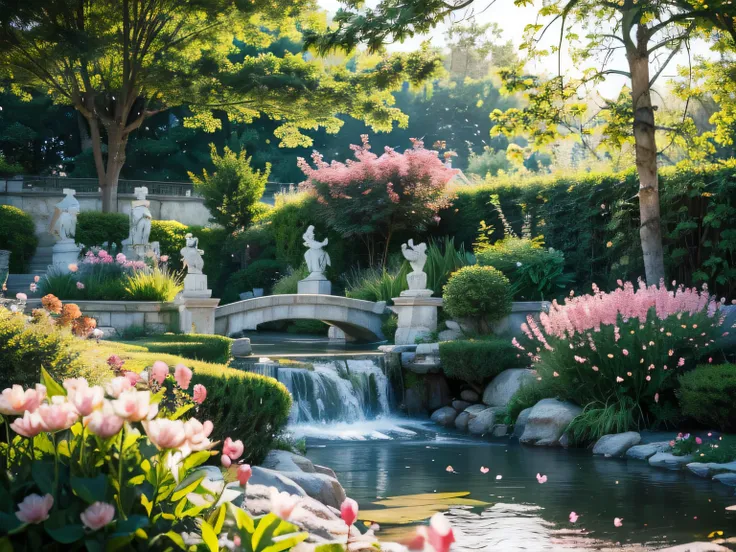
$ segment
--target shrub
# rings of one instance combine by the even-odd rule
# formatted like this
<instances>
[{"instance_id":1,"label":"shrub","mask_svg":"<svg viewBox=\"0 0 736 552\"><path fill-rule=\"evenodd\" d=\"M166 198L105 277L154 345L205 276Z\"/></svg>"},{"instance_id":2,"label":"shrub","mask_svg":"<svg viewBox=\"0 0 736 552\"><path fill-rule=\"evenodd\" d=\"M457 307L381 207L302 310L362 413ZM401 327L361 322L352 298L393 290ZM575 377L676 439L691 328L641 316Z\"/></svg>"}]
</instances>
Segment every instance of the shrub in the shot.
<instances>
[{"instance_id":1,"label":"shrub","mask_svg":"<svg viewBox=\"0 0 736 552\"><path fill-rule=\"evenodd\" d=\"M9 267L10 273L26 273L37 246L38 240L35 234L35 225L31 216L20 209L9 205L0 205L0 249L11 251Z\"/></svg>"},{"instance_id":2,"label":"shrub","mask_svg":"<svg viewBox=\"0 0 736 552\"><path fill-rule=\"evenodd\" d=\"M670 441L671 451L674 456L684 456L694 454L698 447L702 444L701 439L688 433L686 434L678 433L674 440Z\"/></svg>"},{"instance_id":3,"label":"shrub","mask_svg":"<svg viewBox=\"0 0 736 552\"><path fill-rule=\"evenodd\" d=\"M522 411L535 405L541 400L548 398L556 398L559 394L555 380L548 379L540 381L538 380L530 381L521 386L514 394L508 402L507 409L506 423L514 424Z\"/></svg>"},{"instance_id":4,"label":"shrub","mask_svg":"<svg viewBox=\"0 0 736 552\"><path fill-rule=\"evenodd\" d=\"M146 339L140 339L131 343L153 353L160 353L180 356L190 359L223 364L228 364L233 339L217 335L193 334L165 334Z\"/></svg>"},{"instance_id":5,"label":"shrub","mask_svg":"<svg viewBox=\"0 0 736 552\"><path fill-rule=\"evenodd\" d=\"M129 217L121 213L106 213L94 211L85 211L78 214L75 240L77 243L82 244L87 248L94 247L101 247L106 243L110 248L114 243L118 251L122 249L122 241L128 238L129 232Z\"/></svg>"},{"instance_id":6,"label":"shrub","mask_svg":"<svg viewBox=\"0 0 736 552\"><path fill-rule=\"evenodd\" d=\"M736 365L732 364L716 365L699 365L693 370L679 377L680 388L678 392L678 396L682 413L709 427L715 427L723 431L736 431L736 376Z\"/></svg>"},{"instance_id":7,"label":"shrub","mask_svg":"<svg viewBox=\"0 0 736 552\"><path fill-rule=\"evenodd\" d=\"M398 328L398 317L395 313L391 313L386 315L382 321L381 330L386 340L393 342L396 332Z\"/></svg>"},{"instance_id":8,"label":"shrub","mask_svg":"<svg viewBox=\"0 0 736 552\"><path fill-rule=\"evenodd\" d=\"M736 437L727 435L714 438L706 438L695 453L697 461L703 463L727 463L736 460Z\"/></svg>"},{"instance_id":9,"label":"shrub","mask_svg":"<svg viewBox=\"0 0 736 552\"><path fill-rule=\"evenodd\" d=\"M566 430L571 445L582 445L596 441L605 435L623 433L636 426L634 415L636 407L631 397L625 396L618 400L612 400L610 404L589 403L580 414L573 419Z\"/></svg>"},{"instance_id":10,"label":"shrub","mask_svg":"<svg viewBox=\"0 0 736 552\"><path fill-rule=\"evenodd\" d=\"M226 291L222 299L223 303L237 301L240 293L250 291L256 288L263 288L266 294L269 292L274 284L279 278L280 274L285 270L285 266L279 261L268 259L264 259L251 262L247 268L238 271L231 275L226 286Z\"/></svg>"},{"instance_id":11,"label":"shrub","mask_svg":"<svg viewBox=\"0 0 736 552\"><path fill-rule=\"evenodd\" d=\"M509 280L498 270L491 267L469 266L461 269L451 275L443 291L444 307L448 315L454 318L467 318L475 321L481 331L487 332L490 324L498 321L511 312L511 297Z\"/></svg>"},{"instance_id":12,"label":"shrub","mask_svg":"<svg viewBox=\"0 0 736 552\"><path fill-rule=\"evenodd\" d=\"M617 416L629 405L634 414L633 427L649 426L660 416L657 412L669 398L665 393L674 376L681 372L688 359L692 361L707 353L720 329L719 304L707 293L681 287L672 292L663 287L646 287L642 282L637 290L630 282L612 292L604 294L595 288L593 295L569 298L562 304L553 303L549 313L541 313L538 325L531 317L520 327L526 336L525 346L514 339L513 343L530 358L542 381L555 380L562 399L570 400L590 410L601 410L596 416Z\"/></svg>"},{"instance_id":13,"label":"shrub","mask_svg":"<svg viewBox=\"0 0 736 552\"><path fill-rule=\"evenodd\" d=\"M392 298L399 297L401 292L409 288L405 277L411 270L408 263L404 263L394 271L390 271L384 268L380 269L376 268L359 271L355 270L346 277L346 296L350 298L376 302L385 301L392 305Z\"/></svg>"},{"instance_id":14,"label":"shrub","mask_svg":"<svg viewBox=\"0 0 736 552\"><path fill-rule=\"evenodd\" d=\"M176 296L183 288L181 277L171 273L166 269L153 268L152 270L138 270L127 276L123 283L126 294L126 300L137 301L153 301L164 302L173 301Z\"/></svg>"},{"instance_id":15,"label":"shrub","mask_svg":"<svg viewBox=\"0 0 736 552\"><path fill-rule=\"evenodd\" d=\"M507 339L495 337L488 337L481 339L460 340L440 342L440 354L442 369L448 377L471 383L484 383L508 368L518 367L520 363L518 352Z\"/></svg>"},{"instance_id":16,"label":"shrub","mask_svg":"<svg viewBox=\"0 0 736 552\"><path fill-rule=\"evenodd\" d=\"M185 235L191 231L187 226L175 220L158 221L154 220L151 224L150 242L159 242L161 256L166 254L169 258L169 266L180 267L182 262L180 262L181 256L180 251L185 245ZM207 263L207 257L205 257L205 266ZM200 243L200 248L204 249Z\"/></svg>"},{"instance_id":17,"label":"shrub","mask_svg":"<svg viewBox=\"0 0 736 552\"><path fill-rule=\"evenodd\" d=\"M503 239L476 252L477 261L480 266L491 266L502 272L510 280L513 297L517 300L526 301L552 299L561 294L572 281L571 275L565 273L565 260L562 252L543 247L541 239L530 240L512 236L508 236Z\"/></svg>"},{"instance_id":18,"label":"shrub","mask_svg":"<svg viewBox=\"0 0 736 552\"><path fill-rule=\"evenodd\" d=\"M435 296L441 296L443 290L451 274L465 266L475 264L475 260L472 254L465 251L465 247L462 243L456 246L454 238L446 236L444 238L438 239L430 239L428 245L426 253L427 259L424 269L427 275L427 288L433 290Z\"/></svg>"},{"instance_id":19,"label":"shrub","mask_svg":"<svg viewBox=\"0 0 736 552\"><path fill-rule=\"evenodd\" d=\"M274 283L272 291L273 295L292 294L296 294L298 291L298 282L308 276L309 272L305 264L302 264L296 271L290 268Z\"/></svg>"}]
</instances>

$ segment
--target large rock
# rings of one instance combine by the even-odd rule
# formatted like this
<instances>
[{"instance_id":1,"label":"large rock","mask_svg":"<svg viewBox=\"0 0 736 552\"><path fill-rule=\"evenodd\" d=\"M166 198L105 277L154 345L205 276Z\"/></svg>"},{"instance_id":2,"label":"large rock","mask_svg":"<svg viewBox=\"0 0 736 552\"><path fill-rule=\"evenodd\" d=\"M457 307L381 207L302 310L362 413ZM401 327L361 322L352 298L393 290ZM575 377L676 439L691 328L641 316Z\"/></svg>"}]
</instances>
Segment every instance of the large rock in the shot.
<instances>
[{"instance_id":1,"label":"large rock","mask_svg":"<svg viewBox=\"0 0 736 552\"><path fill-rule=\"evenodd\" d=\"M536 404L529 415L524 431L520 439L520 443L542 446L559 446L559 440L572 420L582 412L581 408L575 405L555 399L543 399Z\"/></svg>"},{"instance_id":2,"label":"large rock","mask_svg":"<svg viewBox=\"0 0 736 552\"><path fill-rule=\"evenodd\" d=\"M534 379L534 370L519 368L517 369L508 369L503 371L490 382L483 393L482 402L489 406L507 406L511 398L520 387Z\"/></svg>"},{"instance_id":3,"label":"large rock","mask_svg":"<svg viewBox=\"0 0 736 552\"><path fill-rule=\"evenodd\" d=\"M724 473L736 473L736 461L726 463L704 463L694 462L686 465L687 469L696 475L703 477L709 477L715 474Z\"/></svg>"},{"instance_id":4,"label":"large rock","mask_svg":"<svg viewBox=\"0 0 736 552\"><path fill-rule=\"evenodd\" d=\"M524 431L528 418L532 411L532 407L522 410L518 416L514 425L514 430L512 434L513 437L520 438Z\"/></svg>"},{"instance_id":5,"label":"large rock","mask_svg":"<svg viewBox=\"0 0 736 552\"><path fill-rule=\"evenodd\" d=\"M665 441L655 442L646 444L633 446L626 453L626 457L629 458L639 460L646 460L658 453L666 451L670 448L669 442Z\"/></svg>"},{"instance_id":6,"label":"large rock","mask_svg":"<svg viewBox=\"0 0 736 552\"><path fill-rule=\"evenodd\" d=\"M729 486L736 487L736 473L723 473L713 476L713 480Z\"/></svg>"},{"instance_id":7,"label":"large rock","mask_svg":"<svg viewBox=\"0 0 736 552\"><path fill-rule=\"evenodd\" d=\"M461 399L467 401L471 403L475 403L479 401L479 394L475 391L470 389L466 389L461 392Z\"/></svg>"},{"instance_id":8,"label":"large rock","mask_svg":"<svg viewBox=\"0 0 736 552\"><path fill-rule=\"evenodd\" d=\"M602 455L606 457L622 457L632 447L639 444L641 440L641 435L637 432L631 431L626 433L604 435L594 444L593 451L593 455Z\"/></svg>"},{"instance_id":9,"label":"large rock","mask_svg":"<svg viewBox=\"0 0 736 552\"><path fill-rule=\"evenodd\" d=\"M466 412L472 417L474 417L481 412L489 408L485 405L481 404L475 404L466 408L465 411Z\"/></svg>"},{"instance_id":10,"label":"large rock","mask_svg":"<svg viewBox=\"0 0 736 552\"><path fill-rule=\"evenodd\" d=\"M427 408L432 411L451 404L452 399L449 387L443 374L428 374L424 376L427 396Z\"/></svg>"},{"instance_id":11,"label":"large rock","mask_svg":"<svg viewBox=\"0 0 736 552\"><path fill-rule=\"evenodd\" d=\"M251 355L252 351L251 343L249 338L239 338L233 340L231 348L231 352L232 356L237 357L246 357Z\"/></svg>"},{"instance_id":12,"label":"large rock","mask_svg":"<svg viewBox=\"0 0 736 552\"><path fill-rule=\"evenodd\" d=\"M495 437L503 437L507 436L508 432L508 425L504 424L497 424L493 427L492 431L492 435Z\"/></svg>"},{"instance_id":13,"label":"large rock","mask_svg":"<svg viewBox=\"0 0 736 552\"><path fill-rule=\"evenodd\" d=\"M302 471L308 473L315 473L315 468L310 460L303 456L286 451L278 450L271 450L267 455L261 464L262 467L282 472Z\"/></svg>"},{"instance_id":14,"label":"large rock","mask_svg":"<svg viewBox=\"0 0 736 552\"><path fill-rule=\"evenodd\" d=\"M460 431L464 432L468 430L468 424L471 417L469 413L464 411L457 415L454 422L455 427Z\"/></svg>"},{"instance_id":15,"label":"large rock","mask_svg":"<svg viewBox=\"0 0 736 552\"><path fill-rule=\"evenodd\" d=\"M322 474L327 475L337 480L337 476L335 472L331 468L324 466L318 465L314 465L315 472L318 473Z\"/></svg>"},{"instance_id":16,"label":"large rock","mask_svg":"<svg viewBox=\"0 0 736 552\"><path fill-rule=\"evenodd\" d=\"M668 452L658 452L650 457L648 461L651 466L661 468L676 470L682 469L686 464L691 463L693 459L693 455L676 456Z\"/></svg>"},{"instance_id":17,"label":"large rock","mask_svg":"<svg viewBox=\"0 0 736 552\"><path fill-rule=\"evenodd\" d=\"M468 423L468 431L474 435L480 435L491 434L496 421L497 415L499 412L499 408L487 408L470 419Z\"/></svg>"},{"instance_id":18,"label":"large rock","mask_svg":"<svg viewBox=\"0 0 736 552\"><path fill-rule=\"evenodd\" d=\"M454 400L452 403L452 407L459 412L465 411L464 410L468 407L472 404L468 402L463 400Z\"/></svg>"},{"instance_id":19,"label":"large rock","mask_svg":"<svg viewBox=\"0 0 736 552\"><path fill-rule=\"evenodd\" d=\"M282 474L290 479L305 491L307 495L328 506L339 508L346 497L345 491L337 479L321 473L307 473L299 471L297 472L285 472Z\"/></svg>"},{"instance_id":20,"label":"large rock","mask_svg":"<svg viewBox=\"0 0 736 552\"><path fill-rule=\"evenodd\" d=\"M262 485L268 487L274 487L281 492L286 492L290 494L303 497L308 495L299 485L289 478L277 471L257 466L252 466L252 476L249 481L248 488L252 485Z\"/></svg>"},{"instance_id":21,"label":"large rock","mask_svg":"<svg viewBox=\"0 0 736 552\"><path fill-rule=\"evenodd\" d=\"M456 418L458 414L454 408L447 406L439 409L432 413L431 420L440 425L445 427L449 427L453 425Z\"/></svg>"},{"instance_id":22,"label":"large rock","mask_svg":"<svg viewBox=\"0 0 736 552\"><path fill-rule=\"evenodd\" d=\"M418 387L413 387L406 390L404 398L404 406L408 414L414 416L427 416L428 410L424 398L423 387L417 388Z\"/></svg>"}]
</instances>

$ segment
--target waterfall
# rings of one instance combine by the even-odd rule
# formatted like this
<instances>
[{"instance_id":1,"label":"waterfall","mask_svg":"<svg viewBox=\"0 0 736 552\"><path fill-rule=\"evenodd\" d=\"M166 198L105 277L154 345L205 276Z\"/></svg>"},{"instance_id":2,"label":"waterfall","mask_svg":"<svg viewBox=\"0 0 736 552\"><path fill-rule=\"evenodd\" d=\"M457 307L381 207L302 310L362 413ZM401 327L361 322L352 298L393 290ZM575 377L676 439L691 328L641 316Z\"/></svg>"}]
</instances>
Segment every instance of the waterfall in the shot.
<instances>
[{"instance_id":1,"label":"waterfall","mask_svg":"<svg viewBox=\"0 0 736 552\"><path fill-rule=\"evenodd\" d=\"M278 378L289 390L294 400L289 420L290 424L320 422L354 422L372 419L389 414L390 407L389 394L389 382L378 360L349 359L344 360L314 361L312 370L279 366L277 374Z\"/></svg>"}]
</instances>

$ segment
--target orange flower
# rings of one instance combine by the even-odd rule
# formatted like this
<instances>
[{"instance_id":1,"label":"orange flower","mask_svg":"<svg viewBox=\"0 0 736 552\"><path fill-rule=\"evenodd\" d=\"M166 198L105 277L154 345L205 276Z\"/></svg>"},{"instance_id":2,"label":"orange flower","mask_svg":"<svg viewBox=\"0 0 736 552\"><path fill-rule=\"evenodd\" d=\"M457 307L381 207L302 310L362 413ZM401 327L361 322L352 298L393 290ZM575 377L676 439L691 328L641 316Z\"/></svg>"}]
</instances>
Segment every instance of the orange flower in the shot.
<instances>
[{"instance_id":1,"label":"orange flower","mask_svg":"<svg viewBox=\"0 0 736 552\"><path fill-rule=\"evenodd\" d=\"M52 294L48 294L41 299L42 306L48 311L53 314L59 314L62 309L62 302L57 297Z\"/></svg>"}]
</instances>

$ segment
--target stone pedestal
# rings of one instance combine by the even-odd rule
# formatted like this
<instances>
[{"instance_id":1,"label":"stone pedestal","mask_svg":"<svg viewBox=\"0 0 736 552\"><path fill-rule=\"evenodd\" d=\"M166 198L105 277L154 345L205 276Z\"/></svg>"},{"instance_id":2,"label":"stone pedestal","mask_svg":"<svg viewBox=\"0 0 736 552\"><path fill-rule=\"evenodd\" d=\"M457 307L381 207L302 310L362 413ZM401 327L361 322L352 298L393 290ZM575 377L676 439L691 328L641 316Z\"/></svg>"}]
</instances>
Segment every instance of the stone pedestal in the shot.
<instances>
[{"instance_id":1,"label":"stone pedestal","mask_svg":"<svg viewBox=\"0 0 736 552\"><path fill-rule=\"evenodd\" d=\"M184 279L184 290L182 295L186 297L206 298L210 298L212 293L211 289L207 289L207 276L204 274L187 274Z\"/></svg>"},{"instance_id":2,"label":"stone pedestal","mask_svg":"<svg viewBox=\"0 0 736 552\"><path fill-rule=\"evenodd\" d=\"M394 311L398 316L398 326L395 336L395 344L400 345L416 343L417 338L425 338L437 330L437 309L443 305L443 299L424 296L403 296L394 299ZM408 290L412 291L429 291L427 290Z\"/></svg>"},{"instance_id":3,"label":"stone pedestal","mask_svg":"<svg viewBox=\"0 0 736 552\"><path fill-rule=\"evenodd\" d=\"M298 294L312 294L331 295L331 282L323 276L320 278L313 278L311 276L298 282Z\"/></svg>"},{"instance_id":4,"label":"stone pedestal","mask_svg":"<svg viewBox=\"0 0 736 552\"><path fill-rule=\"evenodd\" d=\"M215 310L220 300L211 298L212 291L207 288L207 276L203 274L187 274L184 280L184 289L178 297L180 332L187 333L215 334Z\"/></svg>"},{"instance_id":5,"label":"stone pedestal","mask_svg":"<svg viewBox=\"0 0 736 552\"><path fill-rule=\"evenodd\" d=\"M67 240L61 240L54 245L52 251L52 266L54 270L63 273L70 273L69 264L78 264L78 259L81 247L77 246L74 240L69 239Z\"/></svg>"}]
</instances>

